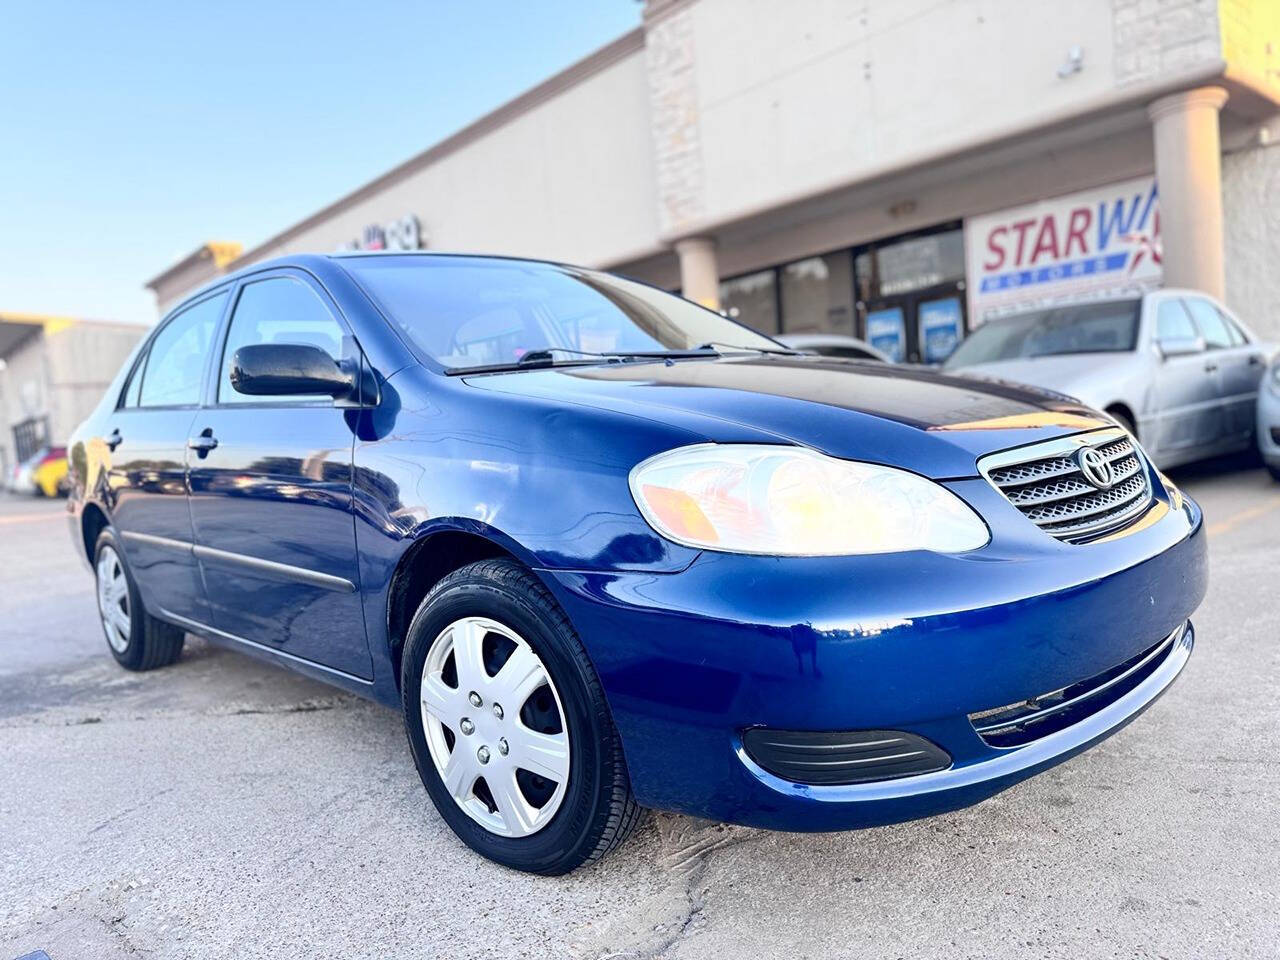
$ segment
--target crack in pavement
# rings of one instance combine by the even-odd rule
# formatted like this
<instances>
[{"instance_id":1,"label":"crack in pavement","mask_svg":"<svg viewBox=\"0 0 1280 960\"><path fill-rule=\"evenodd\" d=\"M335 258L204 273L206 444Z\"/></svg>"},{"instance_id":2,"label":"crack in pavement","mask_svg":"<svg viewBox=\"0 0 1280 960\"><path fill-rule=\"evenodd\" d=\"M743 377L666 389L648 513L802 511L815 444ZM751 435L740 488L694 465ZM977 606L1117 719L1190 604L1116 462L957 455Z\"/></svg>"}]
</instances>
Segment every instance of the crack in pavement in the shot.
<instances>
[{"instance_id":1,"label":"crack in pavement","mask_svg":"<svg viewBox=\"0 0 1280 960\"><path fill-rule=\"evenodd\" d=\"M172 792L175 788L166 788L148 796L143 802L136 804L108 818L89 830L89 835L91 836L138 811L150 806L151 801Z\"/></svg>"},{"instance_id":2,"label":"crack in pavement","mask_svg":"<svg viewBox=\"0 0 1280 960\"><path fill-rule=\"evenodd\" d=\"M713 829L723 835L697 839L690 843L677 843L676 849L659 861L659 865L676 878L683 878L683 898L686 904L678 916L664 926L668 928L653 944L610 950L596 954L596 960L660 960L698 928L705 915L707 889L704 882L715 854L759 839L762 832L718 823ZM644 906L661 897L660 893L641 902L641 917L649 912ZM670 840L664 837L664 845Z\"/></svg>"},{"instance_id":3,"label":"crack in pavement","mask_svg":"<svg viewBox=\"0 0 1280 960\"><path fill-rule=\"evenodd\" d=\"M104 715L90 714L68 718L55 716L56 709L30 715L15 722L0 723L0 730L40 727L62 727L101 724L133 723L169 719L281 715L320 712L365 705L369 702L352 695L314 698L292 703L262 706L222 707L195 710L163 709L128 715L115 716L108 712Z\"/></svg>"}]
</instances>

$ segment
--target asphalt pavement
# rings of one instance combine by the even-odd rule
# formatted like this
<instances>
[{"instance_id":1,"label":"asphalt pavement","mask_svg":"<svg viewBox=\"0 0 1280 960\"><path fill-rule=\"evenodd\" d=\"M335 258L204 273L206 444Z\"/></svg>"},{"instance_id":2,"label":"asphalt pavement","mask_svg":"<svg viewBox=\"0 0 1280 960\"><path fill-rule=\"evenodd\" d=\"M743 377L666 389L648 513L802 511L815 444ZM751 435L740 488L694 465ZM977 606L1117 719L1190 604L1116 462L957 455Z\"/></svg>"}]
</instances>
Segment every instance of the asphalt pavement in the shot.
<instances>
[{"instance_id":1,"label":"asphalt pavement","mask_svg":"<svg viewBox=\"0 0 1280 960\"><path fill-rule=\"evenodd\" d=\"M1174 476L1206 509L1212 559L1210 594L1197 616L1197 651L1175 687L1138 721L1086 754L969 810L904 825L842 834L793 835L730 827L669 814L651 814L626 846L599 865L554 880L521 875L483 861L452 838L417 781L397 713L193 638L175 666L143 675L125 673L110 659L96 618L90 573L70 547L60 502L0 498L0 960L44 949L52 960L199 957L695 958L1280 957L1280 487L1245 459L1184 469Z\"/></svg>"}]
</instances>

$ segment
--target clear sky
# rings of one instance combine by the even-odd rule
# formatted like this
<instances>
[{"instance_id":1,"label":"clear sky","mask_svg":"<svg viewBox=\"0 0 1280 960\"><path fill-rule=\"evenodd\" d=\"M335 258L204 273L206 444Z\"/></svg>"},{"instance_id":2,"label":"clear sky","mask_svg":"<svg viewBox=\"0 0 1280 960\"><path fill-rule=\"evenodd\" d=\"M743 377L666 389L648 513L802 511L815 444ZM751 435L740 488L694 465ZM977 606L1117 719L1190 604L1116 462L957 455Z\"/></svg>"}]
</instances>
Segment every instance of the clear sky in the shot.
<instances>
[{"instance_id":1,"label":"clear sky","mask_svg":"<svg viewBox=\"0 0 1280 960\"><path fill-rule=\"evenodd\" d=\"M638 24L643 5L635 0L426 0L415 2L137 2L0 2L0 310L153 322L156 308L143 283L206 240L233 240L250 247L418 152Z\"/></svg>"}]
</instances>

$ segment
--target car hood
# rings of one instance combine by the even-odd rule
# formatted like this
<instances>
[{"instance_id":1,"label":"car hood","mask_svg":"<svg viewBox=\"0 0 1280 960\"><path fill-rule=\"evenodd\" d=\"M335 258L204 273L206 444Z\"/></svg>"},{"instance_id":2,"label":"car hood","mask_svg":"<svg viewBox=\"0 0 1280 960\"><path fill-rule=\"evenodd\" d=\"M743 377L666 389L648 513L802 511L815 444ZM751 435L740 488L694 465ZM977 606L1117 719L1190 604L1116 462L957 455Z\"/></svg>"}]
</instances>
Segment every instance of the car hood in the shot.
<instances>
[{"instance_id":1,"label":"car hood","mask_svg":"<svg viewBox=\"0 0 1280 960\"><path fill-rule=\"evenodd\" d=\"M949 370L949 374L972 377L998 378L1007 381L1035 385L1075 396L1080 387L1132 360L1133 352L1107 351L1012 359L980 364Z\"/></svg>"},{"instance_id":2,"label":"car hood","mask_svg":"<svg viewBox=\"0 0 1280 960\"><path fill-rule=\"evenodd\" d=\"M715 442L789 442L807 446L834 456L897 465L934 478L975 476L975 460L985 453L1109 425L1099 414L1066 398L1027 387L868 362L770 355L578 366L470 376L465 381L475 388L592 407L665 422Z\"/></svg>"}]
</instances>

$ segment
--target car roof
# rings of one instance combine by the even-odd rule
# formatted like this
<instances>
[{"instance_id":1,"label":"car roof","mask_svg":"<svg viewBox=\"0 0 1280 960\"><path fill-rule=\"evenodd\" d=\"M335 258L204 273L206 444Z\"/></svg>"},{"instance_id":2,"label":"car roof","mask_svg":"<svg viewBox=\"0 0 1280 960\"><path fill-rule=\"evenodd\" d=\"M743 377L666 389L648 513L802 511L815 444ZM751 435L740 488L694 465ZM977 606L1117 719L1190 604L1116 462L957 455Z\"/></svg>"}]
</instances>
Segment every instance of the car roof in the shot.
<instances>
[{"instance_id":1,"label":"car roof","mask_svg":"<svg viewBox=\"0 0 1280 960\"><path fill-rule=\"evenodd\" d=\"M287 254L246 265L230 273L216 278L202 285L166 310L162 319L169 317L210 292L256 274L285 267L299 268L311 273L322 280L334 270L342 270L341 261L374 257L420 257L426 259L468 259L501 262L514 262L583 270L592 268L550 260L495 254L436 251L343 251L327 254L305 253Z\"/></svg>"},{"instance_id":2,"label":"car roof","mask_svg":"<svg viewBox=\"0 0 1280 960\"><path fill-rule=\"evenodd\" d=\"M304 253L281 256L246 266L220 279L226 282L267 270L290 266L298 267L320 273L332 269L342 261L390 257L403 258L408 257L432 260L468 260L523 263L554 267L570 267L576 269L591 269L581 266L543 259L496 254L422 250L396 251L343 251L326 254L316 254Z\"/></svg>"}]
</instances>

